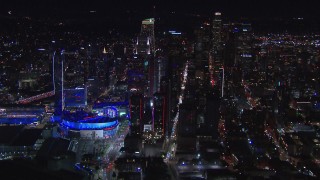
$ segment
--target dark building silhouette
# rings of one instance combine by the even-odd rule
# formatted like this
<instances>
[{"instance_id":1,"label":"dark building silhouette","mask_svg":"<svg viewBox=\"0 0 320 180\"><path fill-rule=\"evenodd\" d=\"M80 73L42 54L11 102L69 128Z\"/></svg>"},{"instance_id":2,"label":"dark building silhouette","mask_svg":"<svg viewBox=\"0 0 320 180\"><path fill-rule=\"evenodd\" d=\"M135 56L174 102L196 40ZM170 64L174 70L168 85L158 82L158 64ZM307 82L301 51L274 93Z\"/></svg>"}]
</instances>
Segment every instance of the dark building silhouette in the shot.
<instances>
[{"instance_id":1,"label":"dark building silhouette","mask_svg":"<svg viewBox=\"0 0 320 180\"><path fill-rule=\"evenodd\" d=\"M64 63L65 59L64 55L62 51L55 51L52 58L52 64L53 70L52 68L53 78L53 84L55 95L55 115L60 117L64 108L63 94L64 82Z\"/></svg>"},{"instance_id":2,"label":"dark building silhouette","mask_svg":"<svg viewBox=\"0 0 320 180\"><path fill-rule=\"evenodd\" d=\"M215 89L213 89L215 90L207 95L206 105L205 120L204 127L202 127L200 128L204 130L202 131L209 133L207 134L212 135L213 139L216 139L218 136L218 126L220 115L219 108L220 110L220 97L219 90Z\"/></svg>"},{"instance_id":3,"label":"dark building silhouette","mask_svg":"<svg viewBox=\"0 0 320 180\"><path fill-rule=\"evenodd\" d=\"M130 98L129 103L129 107L131 122L131 133L134 134L141 134L143 129L143 113L144 109L143 104L143 96L139 94L140 95L132 95Z\"/></svg>"}]
</instances>

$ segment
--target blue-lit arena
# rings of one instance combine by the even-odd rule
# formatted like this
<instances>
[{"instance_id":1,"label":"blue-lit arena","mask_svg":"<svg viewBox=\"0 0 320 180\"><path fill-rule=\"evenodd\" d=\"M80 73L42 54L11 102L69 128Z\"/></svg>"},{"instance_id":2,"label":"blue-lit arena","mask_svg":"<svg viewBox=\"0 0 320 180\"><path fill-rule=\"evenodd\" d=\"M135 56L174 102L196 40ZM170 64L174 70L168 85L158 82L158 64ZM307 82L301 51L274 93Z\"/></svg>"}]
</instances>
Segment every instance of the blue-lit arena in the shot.
<instances>
[{"instance_id":1,"label":"blue-lit arena","mask_svg":"<svg viewBox=\"0 0 320 180\"><path fill-rule=\"evenodd\" d=\"M117 131L119 123L118 119L116 117L112 118L105 116L92 116L85 114L74 113L70 113L66 116L65 116L60 124L60 126L64 136L73 137L75 138L79 137L86 138L107 138L111 137L115 135Z\"/></svg>"},{"instance_id":2,"label":"blue-lit arena","mask_svg":"<svg viewBox=\"0 0 320 180\"><path fill-rule=\"evenodd\" d=\"M76 130L96 130L105 129L107 130L115 128L118 126L118 120L116 119L111 119L107 117L99 116L95 117L90 117L86 119L80 120L76 122L69 121L65 120L62 121L62 125L68 127L69 129Z\"/></svg>"},{"instance_id":3,"label":"blue-lit arena","mask_svg":"<svg viewBox=\"0 0 320 180\"><path fill-rule=\"evenodd\" d=\"M45 112L43 107L0 107L0 124L13 125L36 125L40 123L42 121L44 113Z\"/></svg>"},{"instance_id":4,"label":"blue-lit arena","mask_svg":"<svg viewBox=\"0 0 320 180\"><path fill-rule=\"evenodd\" d=\"M36 116L28 117L30 116L13 117L15 116L10 117L6 116L7 117L0 117L0 124L18 125L26 125L35 124L33 123L38 124L42 119L42 117Z\"/></svg>"}]
</instances>

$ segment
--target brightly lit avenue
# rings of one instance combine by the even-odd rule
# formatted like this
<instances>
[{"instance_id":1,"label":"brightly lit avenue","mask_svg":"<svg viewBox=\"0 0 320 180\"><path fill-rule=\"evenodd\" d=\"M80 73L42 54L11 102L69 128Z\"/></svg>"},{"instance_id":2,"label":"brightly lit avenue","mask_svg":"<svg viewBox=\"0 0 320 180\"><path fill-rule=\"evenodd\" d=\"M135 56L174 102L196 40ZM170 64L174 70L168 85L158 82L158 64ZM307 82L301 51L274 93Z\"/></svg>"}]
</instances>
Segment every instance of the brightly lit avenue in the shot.
<instances>
[{"instance_id":1,"label":"brightly lit avenue","mask_svg":"<svg viewBox=\"0 0 320 180\"><path fill-rule=\"evenodd\" d=\"M61 132L63 136L71 137L76 138L107 138L111 137L116 134L118 127L119 123L117 113L115 107L114 109L110 108L108 111L109 114L101 115L94 114L92 113L88 113L84 111L77 111L73 112L69 111L64 111L62 121L60 124Z\"/></svg>"}]
</instances>

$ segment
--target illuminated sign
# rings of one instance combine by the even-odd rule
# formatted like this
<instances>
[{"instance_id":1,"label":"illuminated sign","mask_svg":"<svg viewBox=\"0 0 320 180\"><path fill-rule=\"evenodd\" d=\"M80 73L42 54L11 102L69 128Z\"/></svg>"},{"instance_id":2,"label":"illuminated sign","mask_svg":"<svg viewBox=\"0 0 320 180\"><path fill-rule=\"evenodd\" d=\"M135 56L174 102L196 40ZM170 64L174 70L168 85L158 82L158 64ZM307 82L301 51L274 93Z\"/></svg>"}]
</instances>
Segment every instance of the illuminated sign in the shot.
<instances>
[{"instance_id":1,"label":"illuminated sign","mask_svg":"<svg viewBox=\"0 0 320 180\"><path fill-rule=\"evenodd\" d=\"M105 115L110 118L114 118L117 117L118 113L116 108L114 107L109 107L105 109Z\"/></svg>"}]
</instances>

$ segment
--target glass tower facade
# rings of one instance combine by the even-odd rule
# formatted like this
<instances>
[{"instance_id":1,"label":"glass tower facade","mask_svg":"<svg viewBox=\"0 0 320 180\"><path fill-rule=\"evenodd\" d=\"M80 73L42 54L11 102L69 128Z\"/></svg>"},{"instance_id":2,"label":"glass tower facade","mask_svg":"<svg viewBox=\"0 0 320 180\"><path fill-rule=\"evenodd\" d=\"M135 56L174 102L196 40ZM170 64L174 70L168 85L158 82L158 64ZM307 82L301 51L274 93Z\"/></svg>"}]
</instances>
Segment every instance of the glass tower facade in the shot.
<instances>
[{"instance_id":1,"label":"glass tower facade","mask_svg":"<svg viewBox=\"0 0 320 180\"><path fill-rule=\"evenodd\" d=\"M55 95L55 115L57 116L61 116L64 108L64 94L63 96L64 90L63 92L64 86L64 63L65 59L64 55L64 51L55 51L53 55L52 61L52 65L53 71L52 69L53 75L52 74L53 80L53 84Z\"/></svg>"}]
</instances>

